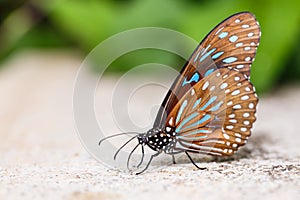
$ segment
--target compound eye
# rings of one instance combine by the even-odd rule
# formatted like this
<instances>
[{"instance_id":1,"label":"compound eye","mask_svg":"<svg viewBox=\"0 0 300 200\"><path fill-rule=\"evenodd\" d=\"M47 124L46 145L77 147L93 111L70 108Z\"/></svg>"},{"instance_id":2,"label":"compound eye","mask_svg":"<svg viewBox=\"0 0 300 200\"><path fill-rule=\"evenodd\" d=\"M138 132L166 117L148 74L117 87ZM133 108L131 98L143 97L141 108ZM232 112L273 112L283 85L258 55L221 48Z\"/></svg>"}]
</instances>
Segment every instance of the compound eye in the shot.
<instances>
[{"instance_id":1,"label":"compound eye","mask_svg":"<svg viewBox=\"0 0 300 200\"><path fill-rule=\"evenodd\" d=\"M144 139L140 137L138 139L139 144L143 144L144 143Z\"/></svg>"}]
</instances>

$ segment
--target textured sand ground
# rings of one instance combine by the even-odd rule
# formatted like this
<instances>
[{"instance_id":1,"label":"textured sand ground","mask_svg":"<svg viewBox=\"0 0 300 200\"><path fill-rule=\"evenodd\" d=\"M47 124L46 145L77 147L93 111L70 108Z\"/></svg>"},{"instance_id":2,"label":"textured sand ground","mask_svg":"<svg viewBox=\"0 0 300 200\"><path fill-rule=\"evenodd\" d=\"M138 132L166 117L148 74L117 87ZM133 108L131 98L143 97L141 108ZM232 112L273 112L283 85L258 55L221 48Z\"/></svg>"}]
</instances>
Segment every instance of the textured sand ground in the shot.
<instances>
[{"instance_id":1,"label":"textured sand ground","mask_svg":"<svg viewBox=\"0 0 300 200\"><path fill-rule=\"evenodd\" d=\"M233 158L204 160L201 164L206 166L208 170L200 171L184 159L177 164L158 169L154 168L139 176L108 169L97 162L87 153L78 140L75 129L72 110L72 93L75 76L81 60L75 56L66 52L50 53L29 52L18 55L6 63L0 70L0 123L0 199L147 199L278 199L300 199L300 136L299 132L300 112L300 86L285 87L271 95L261 98L258 114L258 118L253 135L246 146L241 149ZM110 82L108 77L106 84L109 91Z\"/></svg>"}]
</instances>

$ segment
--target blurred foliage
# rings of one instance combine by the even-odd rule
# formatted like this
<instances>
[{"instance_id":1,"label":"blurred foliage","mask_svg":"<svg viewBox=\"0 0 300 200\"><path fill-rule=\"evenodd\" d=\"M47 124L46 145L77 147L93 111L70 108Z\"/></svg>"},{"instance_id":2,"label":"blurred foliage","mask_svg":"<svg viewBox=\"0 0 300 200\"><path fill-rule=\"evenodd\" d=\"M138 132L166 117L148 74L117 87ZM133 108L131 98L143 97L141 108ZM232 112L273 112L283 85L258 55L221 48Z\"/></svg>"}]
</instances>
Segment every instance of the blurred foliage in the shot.
<instances>
[{"instance_id":1,"label":"blurred foliage","mask_svg":"<svg viewBox=\"0 0 300 200\"><path fill-rule=\"evenodd\" d=\"M183 33L199 41L216 25L225 18L235 13L243 11L249 11L255 14L260 23L262 31L262 37L257 56L252 69L252 79L259 92L267 91L273 88L282 80L287 80L291 78L300 79L300 26L300 0L287 0L283 2L278 0L209 0L162 0L63 0L41 0L39 1L28 1L15 11L10 11L20 6L9 6L9 1L3 1L0 11L4 13L13 13L1 21L0 34L0 59L4 59L12 52L23 47L75 47L87 53L102 41L115 34L132 28L149 26L170 28ZM129 53L116 60L111 67L114 71L125 71L139 64L150 62L157 62L181 68L184 61L173 54L156 50L142 50ZM0 15L5 17L7 14Z\"/></svg>"},{"instance_id":2,"label":"blurred foliage","mask_svg":"<svg viewBox=\"0 0 300 200\"><path fill-rule=\"evenodd\" d=\"M0 0L0 24L11 12L24 4L26 0Z\"/></svg>"}]
</instances>

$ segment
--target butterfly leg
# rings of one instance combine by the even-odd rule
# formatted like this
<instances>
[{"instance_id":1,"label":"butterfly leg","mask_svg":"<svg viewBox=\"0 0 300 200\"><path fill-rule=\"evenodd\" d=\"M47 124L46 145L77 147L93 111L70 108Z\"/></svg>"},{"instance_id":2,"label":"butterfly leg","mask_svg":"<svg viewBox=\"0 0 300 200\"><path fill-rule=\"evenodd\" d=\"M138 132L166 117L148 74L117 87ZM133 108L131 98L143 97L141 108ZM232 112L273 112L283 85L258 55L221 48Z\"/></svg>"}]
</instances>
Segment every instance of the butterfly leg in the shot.
<instances>
[{"instance_id":1,"label":"butterfly leg","mask_svg":"<svg viewBox=\"0 0 300 200\"><path fill-rule=\"evenodd\" d=\"M127 160L127 169L130 170L129 165L130 159L133 153L137 148L140 144L137 144L134 148L130 153Z\"/></svg>"},{"instance_id":2,"label":"butterfly leg","mask_svg":"<svg viewBox=\"0 0 300 200\"><path fill-rule=\"evenodd\" d=\"M141 171L135 174L138 175L146 171L148 168L154 157L158 156L161 152L157 152L156 154L151 155L150 159L145 168Z\"/></svg>"},{"instance_id":3,"label":"butterfly leg","mask_svg":"<svg viewBox=\"0 0 300 200\"><path fill-rule=\"evenodd\" d=\"M188 153L189 152L185 151L186 154L190 160L194 165L195 166L199 169L202 170L207 170L207 168L205 167L200 167L196 164Z\"/></svg>"},{"instance_id":4,"label":"butterfly leg","mask_svg":"<svg viewBox=\"0 0 300 200\"><path fill-rule=\"evenodd\" d=\"M176 163L174 154L172 154L172 158L173 164L177 164Z\"/></svg>"},{"instance_id":5,"label":"butterfly leg","mask_svg":"<svg viewBox=\"0 0 300 200\"><path fill-rule=\"evenodd\" d=\"M144 158L144 146L142 145L141 149L142 147L142 156L140 161L138 165L137 164L137 168L139 168L143 162Z\"/></svg>"}]
</instances>

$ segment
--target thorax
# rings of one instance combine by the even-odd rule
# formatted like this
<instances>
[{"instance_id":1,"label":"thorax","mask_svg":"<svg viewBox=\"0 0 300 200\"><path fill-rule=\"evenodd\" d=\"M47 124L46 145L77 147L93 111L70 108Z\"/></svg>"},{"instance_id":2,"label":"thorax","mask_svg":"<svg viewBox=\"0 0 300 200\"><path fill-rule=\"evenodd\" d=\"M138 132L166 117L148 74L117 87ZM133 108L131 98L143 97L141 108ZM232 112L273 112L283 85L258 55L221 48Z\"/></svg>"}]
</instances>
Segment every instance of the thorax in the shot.
<instances>
[{"instance_id":1,"label":"thorax","mask_svg":"<svg viewBox=\"0 0 300 200\"><path fill-rule=\"evenodd\" d=\"M166 150L170 144L174 142L176 138L176 133L174 129L170 127L168 127L163 129L161 128L153 128L146 132L146 133L141 135L142 139L143 137L144 144L148 145L151 149L155 151Z\"/></svg>"}]
</instances>

